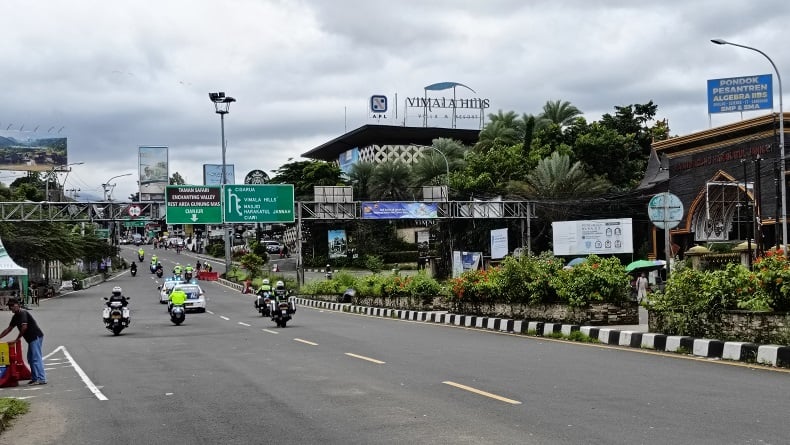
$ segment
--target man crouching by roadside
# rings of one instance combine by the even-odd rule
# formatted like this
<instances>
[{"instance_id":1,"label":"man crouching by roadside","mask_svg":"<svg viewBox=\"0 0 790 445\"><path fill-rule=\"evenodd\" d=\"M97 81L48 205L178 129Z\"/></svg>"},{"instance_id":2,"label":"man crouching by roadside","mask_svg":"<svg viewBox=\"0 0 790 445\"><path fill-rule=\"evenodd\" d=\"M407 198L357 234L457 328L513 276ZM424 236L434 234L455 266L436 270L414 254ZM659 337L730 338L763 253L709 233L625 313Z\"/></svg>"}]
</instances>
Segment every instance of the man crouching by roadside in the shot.
<instances>
[{"instance_id":1,"label":"man crouching by roadside","mask_svg":"<svg viewBox=\"0 0 790 445\"><path fill-rule=\"evenodd\" d=\"M27 311L21 308L19 301L15 298L10 298L8 302L9 309L13 312L13 316L8 327L0 333L0 338L4 338L15 326L20 331L16 341L23 337L28 343L27 359L30 367L32 376L29 385L42 385L47 384L42 355L43 333L32 315Z\"/></svg>"}]
</instances>

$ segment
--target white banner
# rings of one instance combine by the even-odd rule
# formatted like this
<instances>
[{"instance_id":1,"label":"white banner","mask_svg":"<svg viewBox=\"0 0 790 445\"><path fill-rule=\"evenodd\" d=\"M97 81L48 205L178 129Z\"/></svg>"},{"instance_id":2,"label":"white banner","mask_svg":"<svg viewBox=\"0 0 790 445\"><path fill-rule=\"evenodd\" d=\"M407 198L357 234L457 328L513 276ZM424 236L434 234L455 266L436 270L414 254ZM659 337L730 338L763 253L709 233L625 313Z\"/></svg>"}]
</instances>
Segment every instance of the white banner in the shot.
<instances>
[{"instance_id":1,"label":"white banner","mask_svg":"<svg viewBox=\"0 0 790 445\"><path fill-rule=\"evenodd\" d=\"M553 254L559 256L570 255L608 254L633 253L632 218L619 219L591 220L552 222L553 234Z\"/></svg>"},{"instance_id":2,"label":"white banner","mask_svg":"<svg viewBox=\"0 0 790 445\"><path fill-rule=\"evenodd\" d=\"M507 227L502 229L490 230L490 243L491 259L501 259L508 255L508 231Z\"/></svg>"}]
</instances>

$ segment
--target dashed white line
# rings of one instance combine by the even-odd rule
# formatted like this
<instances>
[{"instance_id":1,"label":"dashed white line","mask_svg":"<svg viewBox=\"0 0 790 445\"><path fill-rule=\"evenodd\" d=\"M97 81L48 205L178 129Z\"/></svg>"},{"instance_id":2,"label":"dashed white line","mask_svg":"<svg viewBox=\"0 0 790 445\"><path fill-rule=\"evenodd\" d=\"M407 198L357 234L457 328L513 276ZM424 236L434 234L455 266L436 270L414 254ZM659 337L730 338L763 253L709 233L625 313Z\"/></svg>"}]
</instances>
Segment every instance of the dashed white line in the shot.
<instances>
[{"instance_id":1,"label":"dashed white line","mask_svg":"<svg viewBox=\"0 0 790 445\"><path fill-rule=\"evenodd\" d=\"M230 319L228 317L224 316L220 316L220 318L225 319L223 320L229 321Z\"/></svg>"},{"instance_id":2,"label":"dashed white line","mask_svg":"<svg viewBox=\"0 0 790 445\"><path fill-rule=\"evenodd\" d=\"M273 334L277 335L280 333L272 330L266 329L265 329L261 329L262 331Z\"/></svg>"},{"instance_id":3,"label":"dashed white line","mask_svg":"<svg viewBox=\"0 0 790 445\"><path fill-rule=\"evenodd\" d=\"M299 342L310 345L314 346L318 346L318 344L313 342L298 338L294 338L293 340Z\"/></svg>"},{"instance_id":4,"label":"dashed white line","mask_svg":"<svg viewBox=\"0 0 790 445\"><path fill-rule=\"evenodd\" d=\"M242 322L238 322L238 324L244 326L249 327L252 325Z\"/></svg>"},{"instance_id":5,"label":"dashed white line","mask_svg":"<svg viewBox=\"0 0 790 445\"><path fill-rule=\"evenodd\" d=\"M206 312L212 315L214 315L214 312L207 310Z\"/></svg>"},{"instance_id":6,"label":"dashed white line","mask_svg":"<svg viewBox=\"0 0 790 445\"><path fill-rule=\"evenodd\" d=\"M345 355L363 360L378 364L385 364L386 362L371 358L351 353L345 353Z\"/></svg>"},{"instance_id":7,"label":"dashed white line","mask_svg":"<svg viewBox=\"0 0 790 445\"><path fill-rule=\"evenodd\" d=\"M458 383L450 381L444 381L442 383L467 391L497 400L507 403L516 405L520 405L522 402L515 400L507 398L488 392L484 391Z\"/></svg>"}]
</instances>

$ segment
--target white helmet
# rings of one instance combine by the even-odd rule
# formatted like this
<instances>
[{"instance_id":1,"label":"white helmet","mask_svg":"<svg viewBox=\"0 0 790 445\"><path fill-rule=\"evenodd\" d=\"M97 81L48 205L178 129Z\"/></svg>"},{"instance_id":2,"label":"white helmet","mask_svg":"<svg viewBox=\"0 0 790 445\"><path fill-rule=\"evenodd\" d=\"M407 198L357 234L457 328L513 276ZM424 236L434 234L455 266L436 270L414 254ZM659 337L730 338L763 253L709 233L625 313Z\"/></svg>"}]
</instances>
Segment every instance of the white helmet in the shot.
<instances>
[{"instance_id":1,"label":"white helmet","mask_svg":"<svg viewBox=\"0 0 790 445\"><path fill-rule=\"evenodd\" d=\"M270 283L269 279L264 279L262 283L262 284L267 285L271 284Z\"/></svg>"},{"instance_id":2,"label":"white helmet","mask_svg":"<svg viewBox=\"0 0 790 445\"><path fill-rule=\"evenodd\" d=\"M115 286L112 290L112 294L116 296L120 296L122 293L122 288L119 286Z\"/></svg>"},{"instance_id":3,"label":"white helmet","mask_svg":"<svg viewBox=\"0 0 790 445\"><path fill-rule=\"evenodd\" d=\"M276 283L276 287L284 287L284 282L282 281L277 281Z\"/></svg>"}]
</instances>

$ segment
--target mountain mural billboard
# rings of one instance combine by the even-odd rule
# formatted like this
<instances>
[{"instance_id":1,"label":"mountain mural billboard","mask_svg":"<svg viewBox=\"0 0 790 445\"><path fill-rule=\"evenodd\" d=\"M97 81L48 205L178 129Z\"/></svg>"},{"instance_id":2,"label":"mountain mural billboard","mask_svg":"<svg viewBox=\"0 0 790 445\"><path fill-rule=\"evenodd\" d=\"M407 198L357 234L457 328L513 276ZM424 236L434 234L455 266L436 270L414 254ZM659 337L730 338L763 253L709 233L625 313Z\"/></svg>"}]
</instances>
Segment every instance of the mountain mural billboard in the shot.
<instances>
[{"instance_id":1,"label":"mountain mural billboard","mask_svg":"<svg viewBox=\"0 0 790 445\"><path fill-rule=\"evenodd\" d=\"M33 171L49 171L55 167L67 165L67 139L62 137L43 137L39 138L31 137L20 138L0 135L0 170Z\"/></svg>"}]
</instances>

